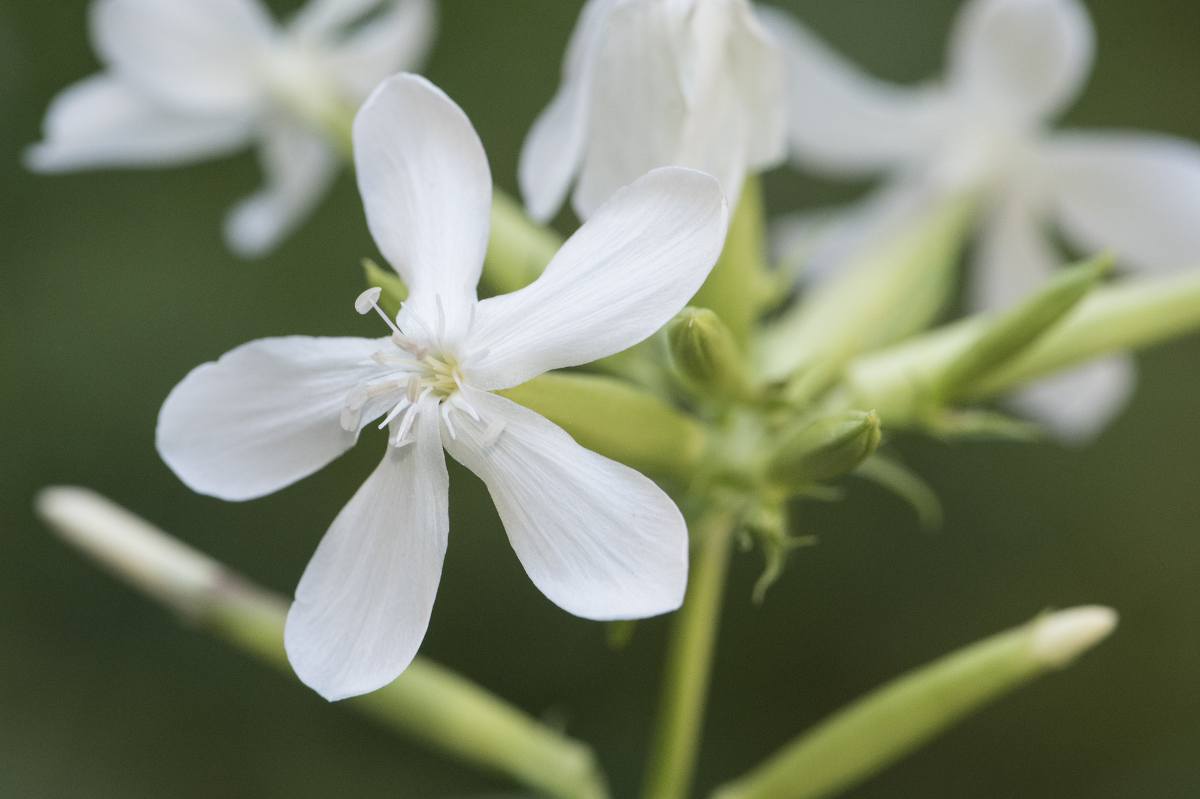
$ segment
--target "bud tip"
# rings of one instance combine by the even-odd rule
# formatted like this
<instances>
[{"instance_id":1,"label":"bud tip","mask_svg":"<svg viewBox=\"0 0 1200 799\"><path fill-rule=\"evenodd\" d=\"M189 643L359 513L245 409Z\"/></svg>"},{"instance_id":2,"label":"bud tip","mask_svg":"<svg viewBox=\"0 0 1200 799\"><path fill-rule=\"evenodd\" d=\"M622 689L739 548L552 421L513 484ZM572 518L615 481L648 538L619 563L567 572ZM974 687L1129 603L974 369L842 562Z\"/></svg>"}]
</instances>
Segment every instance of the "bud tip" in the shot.
<instances>
[{"instance_id":1,"label":"bud tip","mask_svg":"<svg viewBox=\"0 0 1200 799\"><path fill-rule=\"evenodd\" d=\"M1118 613L1111 608L1100 606L1083 606L1050 614L1038 620L1034 632L1032 646L1035 657L1052 667L1064 667L1110 635L1117 625Z\"/></svg>"},{"instance_id":2,"label":"bud tip","mask_svg":"<svg viewBox=\"0 0 1200 799\"><path fill-rule=\"evenodd\" d=\"M184 611L190 610L197 595L213 588L219 581L221 568L217 563L93 491L76 487L50 487L39 491L34 502L35 511L58 535L121 578L157 598Z\"/></svg>"}]
</instances>

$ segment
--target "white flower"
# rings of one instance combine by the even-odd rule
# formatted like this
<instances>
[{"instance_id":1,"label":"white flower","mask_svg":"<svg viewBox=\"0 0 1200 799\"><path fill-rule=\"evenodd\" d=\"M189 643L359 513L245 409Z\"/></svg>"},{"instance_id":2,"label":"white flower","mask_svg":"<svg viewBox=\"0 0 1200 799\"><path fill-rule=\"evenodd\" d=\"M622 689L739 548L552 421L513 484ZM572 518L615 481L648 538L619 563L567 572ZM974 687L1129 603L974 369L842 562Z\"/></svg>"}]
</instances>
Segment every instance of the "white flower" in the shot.
<instances>
[{"instance_id":1,"label":"white flower","mask_svg":"<svg viewBox=\"0 0 1200 799\"><path fill-rule=\"evenodd\" d=\"M1084 254L1110 249L1127 267L1153 271L1186 266L1200 257L1200 147L1171 137L1129 132L1053 132L1048 125L1079 93L1091 69L1094 33L1085 7L1076 0L971 0L960 13L949 48L949 74L943 82L912 88L888 84L857 71L784 14L762 12L784 49L790 82L789 135L794 158L805 165L842 175L888 174L891 182L830 236L843 252L847 241L902 219L914 209L958 189L981 191L987 202L972 288L975 304L988 310L1007 306L1036 289L1059 262L1047 229L1054 228ZM1124 403L1135 382L1131 360L1121 357L1099 360L1034 386L1014 398L1016 405L1070 439L1083 439L1098 431Z\"/></svg>"},{"instance_id":2,"label":"white flower","mask_svg":"<svg viewBox=\"0 0 1200 799\"><path fill-rule=\"evenodd\" d=\"M722 249L728 215L720 187L712 177L679 167L656 170L619 192L568 240L536 282L511 294L477 301L475 291L488 239L492 184L482 144L462 111L436 87L416 76L400 75L383 83L361 109L354 124L356 168L370 229L380 249L406 282L411 295L394 322L381 312L393 335L380 339L287 337L254 341L194 370L171 392L160 415L156 442L165 461L192 489L228 500L243 500L268 494L317 470L354 444L360 430L375 420L391 430L384 460L331 525L300 582L286 628L286 650L300 678L330 700L367 692L388 683L406 668L426 631L448 536L447 477L442 447L486 483L517 555L537 587L564 610L593 620L643 617L672 610L681 603L687 572L687 530L678 509L653 482L629 468L584 449L548 420L494 393L556 368L578 365L621 351L646 338L668 321L700 287ZM356 302L360 314L378 310L376 289Z\"/></svg>"},{"instance_id":3,"label":"white flower","mask_svg":"<svg viewBox=\"0 0 1200 799\"><path fill-rule=\"evenodd\" d=\"M784 159L783 66L776 48L754 16L748 0L589 0L582 12L566 52L561 88L529 132L520 158L520 188L531 216L544 221L557 213L575 176L579 176L572 199L576 214L585 219L617 189L655 167L681 164L718 177L731 204L735 204L747 171L761 171Z\"/></svg>"},{"instance_id":4,"label":"white flower","mask_svg":"<svg viewBox=\"0 0 1200 799\"><path fill-rule=\"evenodd\" d=\"M55 172L102 167L153 167L188 163L227 154L256 143L267 183L260 191L237 204L226 219L227 244L244 258L266 253L293 231L318 202L336 174L340 160L324 129L347 118L383 77L419 64L433 38L433 0L313 0L281 29L259 0L92 0L90 19L93 45L106 70L64 90L52 103L44 121L44 140L29 149L26 160L32 170Z\"/></svg>"}]
</instances>

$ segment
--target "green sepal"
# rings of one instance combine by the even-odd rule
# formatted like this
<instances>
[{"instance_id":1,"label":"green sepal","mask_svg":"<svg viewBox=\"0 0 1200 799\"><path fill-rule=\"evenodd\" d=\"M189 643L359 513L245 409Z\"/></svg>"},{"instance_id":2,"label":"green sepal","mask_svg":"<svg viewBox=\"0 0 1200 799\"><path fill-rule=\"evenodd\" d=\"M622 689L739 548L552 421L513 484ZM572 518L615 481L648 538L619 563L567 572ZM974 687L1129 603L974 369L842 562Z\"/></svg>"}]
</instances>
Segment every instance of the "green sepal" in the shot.
<instances>
[{"instance_id":1,"label":"green sepal","mask_svg":"<svg viewBox=\"0 0 1200 799\"><path fill-rule=\"evenodd\" d=\"M519 386L498 393L537 412L564 429L585 447L650 475L688 480L695 472L707 447L707 431L700 422L656 396L620 380L602 376L573 373L548 373Z\"/></svg>"},{"instance_id":2,"label":"green sepal","mask_svg":"<svg viewBox=\"0 0 1200 799\"><path fill-rule=\"evenodd\" d=\"M923 530L930 532L940 529L943 523L944 515L941 503L935 491L917 474L901 463L878 452L861 464L854 474L874 483L897 496L912 508Z\"/></svg>"},{"instance_id":3,"label":"green sepal","mask_svg":"<svg viewBox=\"0 0 1200 799\"><path fill-rule=\"evenodd\" d=\"M943 369L931 387L932 401L947 403L969 393L974 385L1027 349L1058 323L1084 299L1112 269L1112 258L1106 255L1097 257L1061 272L1049 281L1046 286L1012 309L993 318L980 333L975 341Z\"/></svg>"},{"instance_id":4,"label":"green sepal","mask_svg":"<svg viewBox=\"0 0 1200 799\"><path fill-rule=\"evenodd\" d=\"M948 440L1004 441L1020 443L1031 443L1044 439L1044 429L1036 423L1014 417L998 412L979 409L960 410L949 409L932 412L924 418L923 429L935 437Z\"/></svg>"},{"instance_id":5,"label":"green sepal","mask_svg":"<svg viewBox=\"0 0 1200 799\"><path fill-rule=\"evenodd\" d=\"M393 318L398 314L401 305L408 295L407 287L402 280L394 271L380 267L376 262L369 258L362 258L362 264L366 284L371 287L378 287L383 291L379 299L379 306Z\"/></svg>"}]
</instances>

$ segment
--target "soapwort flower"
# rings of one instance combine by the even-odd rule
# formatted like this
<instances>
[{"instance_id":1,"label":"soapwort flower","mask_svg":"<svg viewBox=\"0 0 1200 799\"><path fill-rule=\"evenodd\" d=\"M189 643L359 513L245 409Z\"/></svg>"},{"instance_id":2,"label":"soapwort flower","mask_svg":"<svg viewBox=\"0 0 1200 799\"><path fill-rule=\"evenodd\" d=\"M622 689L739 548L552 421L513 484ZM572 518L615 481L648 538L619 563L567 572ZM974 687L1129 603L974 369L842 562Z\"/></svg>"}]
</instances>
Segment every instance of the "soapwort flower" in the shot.
<instances>
[{"instance_id":1,"label":"soapwort flower","mask_svg":"<svg viewBox=\"0 0 1200 799\"><path fill-rule=\"evenodd\" d=\"M1200 256L1200 147L1172 137L1132 132L1051 131L1050 124L1081 91L1093 63L1094 33L1085 7L1077 0L971 0L960 13L949 45L949 75L941 82L914 87L894 86L862 73L785 15L764 9L761 14L780 43L789 66L789 141L794 159L808 167L844 176L887 174L890 182L842 223L833 225L824 243L836 252L907 219L909 214L954 192L971 191L984 197L984 214L972 284L974 303L985 310L1008 307L1039 287L1059 261L1047 228L1056 229L1071 245L1086 253L1110 249L1126 267L1153 272L1186 266ZM1125 357L1099 360L1030 387L1014 398L1015 404L1068 438L1084 438L1099 429L1121 406L1133 386L1133 364Z\"/></svg>"},{"instance_id":2,"label":"soapwort flower","mask_svg":"<svg viewBox=\"0 0 1200 799\"><path fill-rule=\"evenodd\" d=\"M782 64L777 49L756 18L748 0L590 0L584 7L566 52L560 89L528 134L520 159L520 189L532 217L544 221L556 213L577 176L572 202L579 217L587 218L617 189L657 166L680 165L702 170L719 178L731 205L735 205L747 171L760 171L781 162L785 155Z\"/></svg>"},{"instance_id":3,"label":"soapwort flower","mask_svg":"<svg viewBox=\"0 0 1200 799\"><path fill-rule=\"evenodd\" d=\"M657 169L616 193L567 241L535 283L515 292L479 301L475 291L488 239L492 183L483 147L465 114L437 88L417 76L400 75L383 83L360 110L353 128L357 174L370 229L383 254L409 286L410 295L394 321L379 308L377 288L356 301L359 313L379 312L391 333L387 338L273 338L248 343L193 371L173 390L162 408L157 433L158 451L181 479L197 491L229 500L257 498L309 475L352 446L363 428L373 422L390 431L385 458L332 523L299 583L286 628L287 653L301 679L330 700L367 692L394 680L410 663L426 630L440 576L448 533L447 478L443 449L481 478L491 493L513 548L533 582L551 600L572 614L593 619L631 619L671 611L681 603L688 569L686 524L671 499L646 476L583 448L552 422L496 393L550 370L586 363L628 348L663 326L699 288L722 250L728 211L718 183L708 175L682 168Z\"/></svg>"},{"instance_id":4,"label":"soapwort flower","mask_svg":"<svg viewBox=\"0 0 1200 799\"><path fill-rule=\"evenodd\" d=\"M52 101L44 122L44 140L29 149L26 161L36 171L57 172L103 167L154 167L183 164L227 154L255 144L266 180L263 189L238 203L227 216L225 231L228 246L244 257L258 256L274 248L310 213L336 175L340 160L329 135L387 75L419 65L433 38L433 0L313 0L281 28L259 0L93 0L89 16L94 49L106 69L64 90Z\"/></svg>"}]
</instances>

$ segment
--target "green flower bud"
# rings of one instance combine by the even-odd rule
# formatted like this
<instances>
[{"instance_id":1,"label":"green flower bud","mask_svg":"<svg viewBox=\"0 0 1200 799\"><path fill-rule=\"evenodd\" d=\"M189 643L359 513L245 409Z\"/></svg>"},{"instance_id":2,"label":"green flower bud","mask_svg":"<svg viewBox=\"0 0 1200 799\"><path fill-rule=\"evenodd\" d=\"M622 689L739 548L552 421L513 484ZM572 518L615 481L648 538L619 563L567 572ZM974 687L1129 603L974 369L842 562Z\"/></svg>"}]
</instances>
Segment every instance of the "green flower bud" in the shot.
<instances>
[{"instance_id":1,"label":"green flower bud","mask_svg":"<svg viewBox=\"0 0 1200 799\"><path fill-rule=\"evenodd\" d=\"M878 449L882 435L879 417L874 411L849 411L820 419L784 436L782 442L767 465L768 477L778 483L796 487L840 477L852 471Z\"/></svg>"},{"instance_id":2,"label":"green flower bud","mask_svg":"<svg viewBox=\"0 0 1200 799\"><path fill-rule=\"evenodd\" d=\"M712 310L689 307L676 316L666 327L667 338L674 367L685 383L699 393L730 399L746 398L750 392L742 355L730 330Z\"/></svg>"},{"instance_id":3,"label":"green flower bud","mask_svg":"<svg viewBox=\"0 0 1200 799\"><path fill-rule=\"evenodd\" d=\"M705 427L690 416L676 409L658 397L620 380L601 376L572 373L548 373L519 386L498 393L537 412L564 429L585 447L650 475L687 480L693 475L708 445Z\"/></svg>"}]
</instances>

